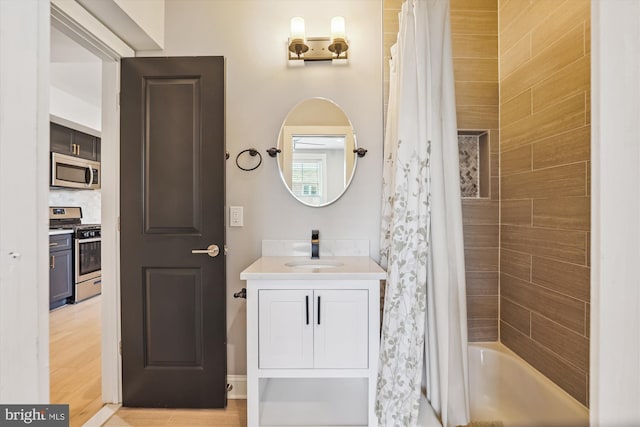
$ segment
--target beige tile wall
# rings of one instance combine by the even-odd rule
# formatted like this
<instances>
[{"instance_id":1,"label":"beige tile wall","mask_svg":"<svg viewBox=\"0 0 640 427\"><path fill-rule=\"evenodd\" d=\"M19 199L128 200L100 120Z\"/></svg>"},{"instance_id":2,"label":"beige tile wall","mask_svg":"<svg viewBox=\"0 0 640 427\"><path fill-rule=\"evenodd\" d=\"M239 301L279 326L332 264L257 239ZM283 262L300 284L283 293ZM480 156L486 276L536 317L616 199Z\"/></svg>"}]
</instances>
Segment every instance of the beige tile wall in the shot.
<instances>
[{"instance_id":1,"label":"beige tile wall","mask_svg":"<svg viewBox=\"0 0 640 427\"><path fill-rule=\"evenodd\" d=\"M469 341L496 341L498 337L499 224L498 219L499 178L498 85L498 51L497 0L451 0L451 27L452 33L458 128L462 130L489 130L489 149L490 189L488 197L480 199L463 199L463 212L465 247L469 337ZM388 98L390 46L395 43L398 30L398 16L403 0L384 0L385 112Z\"/></svg>"},{"instance_id":2,"label":"beige tile wall","mask_svg":"<svg viewBox=\"0 0 640 427\"><path fill-rule=\"evenodd\" d=\"M499 120L498 63L497 0L450 0L450 12L458 129L463 130L487 130L489 134L489 150L490 190L487 198L462 200L467 289L467 309L469 341L494 341L498 340L499 288L498 284L499 276L499 224L498 220L499 182Z\"/></svg>"},{"instance_id":3,"label":"beige tile wall","mask_svg":"<svg viewBox=\"0 0 640 427\"><path fill-rule=\"evenodd\" d=\"M588 401L589 341L589 235L590 225L589 194L589 105L590 99L589 0L499 0L501 177L500 340L585 405Z\"/></svg>"}]
</instances>

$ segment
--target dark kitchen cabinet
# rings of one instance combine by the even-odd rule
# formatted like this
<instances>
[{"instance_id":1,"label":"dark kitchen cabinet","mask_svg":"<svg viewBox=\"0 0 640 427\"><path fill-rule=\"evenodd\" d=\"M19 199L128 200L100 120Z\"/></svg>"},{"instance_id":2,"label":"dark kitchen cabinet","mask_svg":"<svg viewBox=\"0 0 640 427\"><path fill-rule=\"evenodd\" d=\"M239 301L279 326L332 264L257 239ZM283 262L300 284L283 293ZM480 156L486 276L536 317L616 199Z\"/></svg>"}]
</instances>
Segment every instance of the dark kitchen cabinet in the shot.
<instances>
[{"instance_id":1,"label":"dark kitchen cabinet","mask_svg":"<svg viewBox=\"0 0 640 427\"><path fill-rule=\"evenodd\" d=\"M50 276L49 280L50 292L50 309L66 304L68 298L72 297L73 293L73 267L72 244L72 234L62 234L49 236L49 258Z\"/></svg>"},{"instance_id":2,"label":"dark kitchen cabinet","mask_svg":"<svg viewBox=\"0 0 640 427\"><path fill-rule=\"evenodd\" d=\"M57 124L51 122L50 127L50 150L54 152L96 161L100 161L100 138Z\"/></svg>"}]
</instances>

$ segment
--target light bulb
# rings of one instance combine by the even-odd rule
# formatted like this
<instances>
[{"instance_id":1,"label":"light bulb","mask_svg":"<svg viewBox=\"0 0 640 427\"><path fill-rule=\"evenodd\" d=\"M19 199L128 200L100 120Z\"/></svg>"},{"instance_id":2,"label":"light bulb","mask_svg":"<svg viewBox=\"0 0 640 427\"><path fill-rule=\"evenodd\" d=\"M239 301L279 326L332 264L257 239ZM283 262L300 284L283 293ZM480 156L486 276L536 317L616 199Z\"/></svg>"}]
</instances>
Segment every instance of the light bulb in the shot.
<instances>
[{"instance_id":1,"label":"light bulb","mask_svg":"<svg viewBox=\"0 0 640 427\"><path fill-rule=\"evenodd\" d=\"M291 19L290 34L290 39L305 39L305 25L303 17L295 17Z\"/></svg>"},{"instance_id":2,"label":"light bulb","mask_svg":"<svg viewBox=\"0 0 640 427\"><path fill-rule=\"evenodd\" d=\"M339 39L344 40L346 39L345 30L345 22L344 17L340 16L336 16L331 19L331 35L332 39Z\"/></svg>"}]
</instances>

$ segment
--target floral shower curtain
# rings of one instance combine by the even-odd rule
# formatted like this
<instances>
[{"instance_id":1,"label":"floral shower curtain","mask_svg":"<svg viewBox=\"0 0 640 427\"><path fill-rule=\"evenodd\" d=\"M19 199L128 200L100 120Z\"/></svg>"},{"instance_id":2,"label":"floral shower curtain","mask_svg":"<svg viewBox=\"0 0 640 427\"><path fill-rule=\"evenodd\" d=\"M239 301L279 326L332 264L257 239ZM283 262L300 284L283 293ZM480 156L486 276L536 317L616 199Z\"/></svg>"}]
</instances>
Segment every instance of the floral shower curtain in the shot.
<instances>
[{"instance_id":1,"label":"floral shower curtain","mask_svg":"<svg viewBox=\"0 0 640 427\"><path fill-rule=\"evenodd\" d=\"M448 0L406 0L402 7L398 40L392 49L390 93L385 142L381 239L381 263L388 271L383 319L376 410L380 427L408 427L417 426L421 389L425 387L428 400L445 427L468 424L466 303L455 101Z\"/></svg>"}]
</instances>

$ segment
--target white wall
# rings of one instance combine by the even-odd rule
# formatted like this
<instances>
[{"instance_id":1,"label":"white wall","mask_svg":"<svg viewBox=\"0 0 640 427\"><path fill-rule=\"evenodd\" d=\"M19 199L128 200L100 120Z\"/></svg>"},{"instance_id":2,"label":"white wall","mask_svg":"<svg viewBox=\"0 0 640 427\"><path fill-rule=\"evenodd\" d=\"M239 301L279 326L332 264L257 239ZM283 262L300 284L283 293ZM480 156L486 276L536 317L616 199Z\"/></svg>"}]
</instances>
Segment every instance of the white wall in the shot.
<instances>
[{"instance_id":1,"label":"white wall","mask_svg":"<svg viewBox=\"0 0 640 427\"><path fill-rule=\"evenodd\" d=\"M165 50L141 53L137 56L167 56L222 55L226 58L226 144L231 156L227 164L226 183L227 205L244 206L244 228L227 228L227 278L228 374L246 373L245 318L245 300L233 300L232 294L246 285L239 278L240 272L260 256L262 239L310 239L311 229L320 229L321 239L370 239L371 255L377 259L382 159L383 82L382 67L382 0L219 0L215 1L169 0L166 5ZM310 97L324 97L335 101L349 117L358 136L359 145L370 150L365 158L359 160L355 177L347 193L333 205L322 208L310 208L294 200L280 180L276 161L265 153L265 149L276 145L280 127L289 110L301 100ZM286 49L290 17L304 16L308 36L329 36L330 18L336 15L344 15L350 45L348 66L333 66L329 63L317 63L295 68L288 68ZM235 156L242 150L251 147L259 149L264 159L262 166L253 172L240 171L235 165Z\"/></svg>"},{"instance_id":2,"label":"white wall","mask_svg":"<svg viewBox=\"0 0 640 427\"><path fill-rule=\"evenodd\" d=\"M164 36L165 8L160 4L165 2L162 0L113 0L131 19L135 21L146 34L161 48L164 44Z\"/></svg>"},{"instance_id":3,"label":"white wall","mask_svg":"<svg viewBox=\"0 0 640 427\"><path fill-rule=\"evenodd\" d=\"M92 104L81 98L64 91L52 85L50 88L50 113L53 115L98 131L101 131L101 113L99 105Z\"/></svg>"},{"instance_id":4,"label":"white wall","mask_svg":"<svg viewBox=\"0 0 640 427\"><path fill-rule=\"evenodd\" d=\"M0 0L0 144L0 403L47 403L49 399L49 357L48 346L49 316L47 218L49 115L48 109L49 79L49 3L37 0Z\"/></svg>"},{"instance_id":5,"label":"white wall","mask_svg":"<svg viewBox=\"0 0 640 427\"><path fill-rule=\"evenodd\" d=\"M592 196L591 343L590 408L591 426L598 427L640 425L640 193L640 144L640 25L640 2L635 0L602 1L592 0L592 153Z\"/></svg>"}]
</instances>

